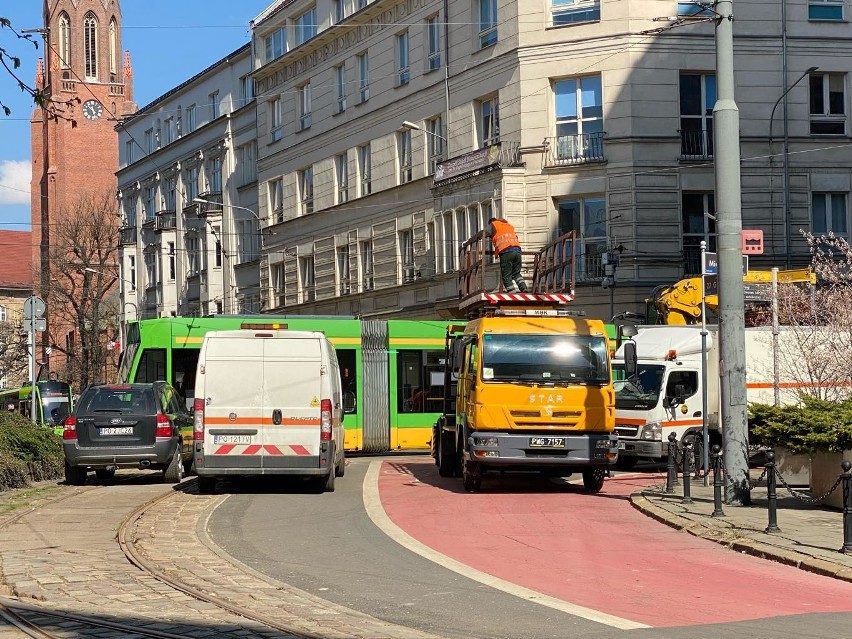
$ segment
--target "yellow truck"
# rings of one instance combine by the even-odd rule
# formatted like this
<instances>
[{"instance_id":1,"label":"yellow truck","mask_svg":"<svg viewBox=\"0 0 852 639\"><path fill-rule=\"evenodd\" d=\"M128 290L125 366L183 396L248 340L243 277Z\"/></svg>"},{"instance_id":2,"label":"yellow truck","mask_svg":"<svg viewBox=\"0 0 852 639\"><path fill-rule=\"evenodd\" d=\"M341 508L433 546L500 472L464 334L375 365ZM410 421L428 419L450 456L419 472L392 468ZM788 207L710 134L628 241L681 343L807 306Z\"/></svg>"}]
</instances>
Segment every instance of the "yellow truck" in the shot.
<instances>
[{"instance_id":1,"label":"yellow truck","mask_svg":"<svg viewBox=\"0 0 852 639\"><path fill-rule=\"evenodd\" d=\"M481 488L483 475L489 471L535 470L551 476L567 476L581 471L585 488L591 492L601 491L607 472L617 459L614 395L607 335L603 320L585 319L563 308L573 297L573 291L541 290L538 268L530 293L485 293L483 288L473 291L462 285L460 307L476 317L448 327L444 361L445 393L442 413L433 429L431 449L441 476L462 476L465 489L474 493Z\"/></svg>"}]
</instances>

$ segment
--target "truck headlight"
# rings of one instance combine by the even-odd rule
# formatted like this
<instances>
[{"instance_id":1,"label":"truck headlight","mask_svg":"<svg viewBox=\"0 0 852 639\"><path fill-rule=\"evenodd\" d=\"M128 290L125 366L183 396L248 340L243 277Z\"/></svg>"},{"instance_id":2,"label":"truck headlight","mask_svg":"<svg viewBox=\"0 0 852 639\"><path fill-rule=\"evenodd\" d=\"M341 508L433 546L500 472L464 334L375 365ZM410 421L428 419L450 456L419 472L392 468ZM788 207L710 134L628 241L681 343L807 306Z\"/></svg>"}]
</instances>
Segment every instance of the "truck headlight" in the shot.
<instances>
[{"instance_id":1,"label":"truck headlight","mask_svg":"<svg viewBox=\"0 0 852 639\"><path fill-rule=\"evenodd\" d=\"M649 441L662 441L662 426L660 422L652 422L644 425L642 429L641 439Z\"/></svg>"},{"instance_id":2,"label":"truck headlight","mask_svg":"<svg viewBox=\"0 0 852 639\"><path fill-rule=\"evenodd\" d=\"M474 444L478 446L498 446L498 437L473 437Z\"/></svg>"},{"instance_id":3,"label":"truck headlight","mask_svg":"<svg viewBox=\"0 0 852 639\"><path fill-rule=\"evenodd\" d=\"M609 439L603 440L597 440L595 447L598 449L608 449L616 447L617 443L617 440Z\"/></svg>"}]
</instances>

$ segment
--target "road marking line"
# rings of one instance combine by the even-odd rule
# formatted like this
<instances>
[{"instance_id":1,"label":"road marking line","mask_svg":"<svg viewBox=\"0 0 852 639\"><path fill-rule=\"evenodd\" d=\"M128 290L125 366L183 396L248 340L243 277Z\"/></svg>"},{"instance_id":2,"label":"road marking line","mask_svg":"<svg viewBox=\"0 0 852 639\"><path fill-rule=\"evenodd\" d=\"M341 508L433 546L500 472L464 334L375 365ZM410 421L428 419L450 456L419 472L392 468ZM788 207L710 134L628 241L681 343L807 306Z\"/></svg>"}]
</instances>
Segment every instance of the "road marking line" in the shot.
<instances>
[{"instance_id":1,"label":"road marking line","mask_svg":"<svg viewBox=\"0 0 852 639\"><path fill-rule=\"evenodd\" d=\"M409 535L391 521L381 504L379 496L378 483L382 461L372 461L368 467L363 486L363 500L366 512L375 525L394 541L411 551L437 564L475 581L517 597L582 618L620 629L633 629L646 628L650 626L570 603L506 581L465 565L426 546Z\"/></svg>"}]
</instances>

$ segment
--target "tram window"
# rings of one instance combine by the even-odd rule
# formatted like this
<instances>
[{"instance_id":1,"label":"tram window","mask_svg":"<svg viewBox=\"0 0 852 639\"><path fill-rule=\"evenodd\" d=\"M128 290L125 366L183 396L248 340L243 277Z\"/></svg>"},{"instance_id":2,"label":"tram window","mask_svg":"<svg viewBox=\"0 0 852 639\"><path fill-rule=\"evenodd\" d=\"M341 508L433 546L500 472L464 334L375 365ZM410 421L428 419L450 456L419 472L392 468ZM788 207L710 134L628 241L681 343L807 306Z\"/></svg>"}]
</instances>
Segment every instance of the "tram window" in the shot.
<instances>
[{"instance_id":1,"label":"tram window","mask_svg":"<svg viewBox=\"0 0 852 639\"><path fill-rule=\"evenodd\" d=\"M342 388L344 395L344 408L347 413L354 413L357 409L359 392L356 375L356 353L354 349L350 349L336 348L338 362L340 370Z\"/></svg>"},{"instance_id":2,"label":"tram window","mask_svg":"<svg viewBox=\"0 0 852 639\"><path fill-rule=\"evenodd\" d=\"M441 404L443 397L443 389L444 375L442 362L444 355L444 351L418 350L404 350L397 353L397 411L402 412L429 413L441 411Z\"/></svg>"},{"instance_id":3,"label":"tram window","mask_svg":"<svg viewBox=\"0 0 852 639\"><path fill-rule=\"evenodd\" d=\"M166 379L166 349L145 349L142 353L140 358L135 377L134 382L141 383L152 382Z\"/></svg>"},{"instance_id":4,"label":"tram window","mask_svg":"<svg viewBox=\"0 0 852 639\"><path fill-rule=\"evenodd\" d=\"M168 381L181 393L186 400L188 406L192 406L192 401L195 397L194 393L196 370L200 353L200 349L194 349L184 348L184 349L172 349L172 366L171 377Z\"/></svg>"}]
</instances>

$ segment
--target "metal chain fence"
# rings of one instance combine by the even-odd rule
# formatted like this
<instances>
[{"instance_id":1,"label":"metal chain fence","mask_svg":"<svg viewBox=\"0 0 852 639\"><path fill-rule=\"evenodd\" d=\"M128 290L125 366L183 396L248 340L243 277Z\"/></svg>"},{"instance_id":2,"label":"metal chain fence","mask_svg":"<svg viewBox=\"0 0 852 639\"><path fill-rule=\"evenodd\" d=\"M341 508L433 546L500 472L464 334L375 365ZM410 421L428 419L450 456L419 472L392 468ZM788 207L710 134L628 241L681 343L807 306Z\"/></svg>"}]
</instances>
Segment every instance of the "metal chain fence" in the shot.
<instances>
[{"instance_id":1,"label":"metal chain fence","mask_svg":"<svg viewBox=\"0 0 852 639\"><path fill-rule=\"evenodd\" d=\"M838 487L841 483L843 478L842 474L838 476L837 480L832 487L827 490L824 494L819 497L813 497L805 494L800 491L795 490L786 482L781 474L775 466L773 469L777 478L790 495L806 503L815 504L821 503L831 495Z\"/></svg>"}]
</instances>

